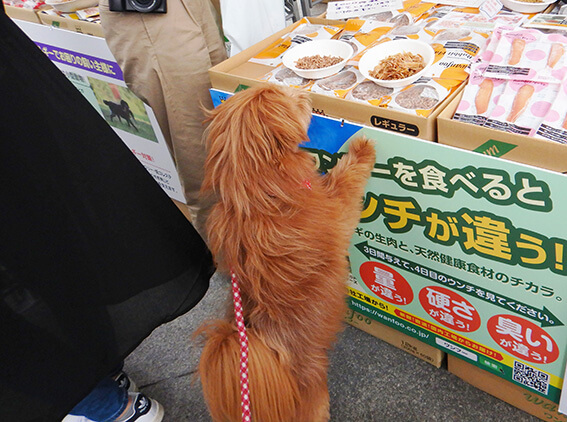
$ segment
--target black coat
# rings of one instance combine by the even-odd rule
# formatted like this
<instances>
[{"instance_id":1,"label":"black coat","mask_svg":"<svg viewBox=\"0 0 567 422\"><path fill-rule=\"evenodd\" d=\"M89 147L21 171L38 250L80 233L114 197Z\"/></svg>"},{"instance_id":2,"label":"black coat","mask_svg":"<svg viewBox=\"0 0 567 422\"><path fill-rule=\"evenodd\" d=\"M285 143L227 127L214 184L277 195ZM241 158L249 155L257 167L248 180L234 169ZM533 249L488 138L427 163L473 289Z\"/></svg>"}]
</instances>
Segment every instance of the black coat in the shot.
<instances>
[{"instance_id":1,"label":"black coat","mask_svg":"<svg viewBox=\"0 0 567 422\"><path fill-rule=\"evenodd\" d=\"M158 326L190 310L204 295L214 269L209 251L199 235L109 126L66 78L0 9L0 375L0 422L58 421L147 336Z\"/></svg>"}]
</instances>

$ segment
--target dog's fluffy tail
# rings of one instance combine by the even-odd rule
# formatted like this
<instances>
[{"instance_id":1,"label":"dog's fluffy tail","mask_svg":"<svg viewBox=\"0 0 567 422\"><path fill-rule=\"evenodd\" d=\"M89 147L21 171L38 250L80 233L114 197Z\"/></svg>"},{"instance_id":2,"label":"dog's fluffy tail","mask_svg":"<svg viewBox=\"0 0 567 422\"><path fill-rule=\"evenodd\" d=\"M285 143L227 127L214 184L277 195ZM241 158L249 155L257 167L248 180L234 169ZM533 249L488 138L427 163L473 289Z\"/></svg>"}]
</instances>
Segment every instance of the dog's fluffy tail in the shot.
<instances>
[{"instance_id":1,"label":"dog's fluffy tail","mask_svg":"<svg viewBox=\"0 0 567 422\"><path fill-rule=\"evenodd\" d=\"M240 370L240 351L239 336L235 327L226 321L214 321L201 328L197 334L204 334L206 341L200 360L199 371L205 399L214 422L232 422L241 421ZM269 347L254 333L253 329L248 329L249 353L249 384L252 415L252 420L267 422L293 422L299 398L298 387L289 367L275 351Z\"/></svg>"}]
</instances>

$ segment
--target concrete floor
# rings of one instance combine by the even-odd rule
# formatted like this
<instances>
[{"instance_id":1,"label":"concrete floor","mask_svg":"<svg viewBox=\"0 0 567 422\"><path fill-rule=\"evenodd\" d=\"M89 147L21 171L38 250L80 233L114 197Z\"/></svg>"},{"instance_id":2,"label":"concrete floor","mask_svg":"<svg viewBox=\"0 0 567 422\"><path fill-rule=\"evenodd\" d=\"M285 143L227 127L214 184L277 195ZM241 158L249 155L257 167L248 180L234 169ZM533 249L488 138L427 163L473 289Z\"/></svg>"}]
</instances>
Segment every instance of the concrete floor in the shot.
<instances>
[{"instance_id":1,"label":"concrete floor","mask_svg":"<svg viewBox=\"0 0 567 422\"><path fill-rule=\"evenodd\" d=\"M534 422L538 419L469 385L443 368L439 369L348 324L331 356L331 365L329 375L329 385L331 400L331 422L379 422L386 421L421 422L428 421L491 422ZM201 348L191 338L193 331L205 320L218 316L229 294L229 281L215 274L207 295L193 310L172 322L158 328L126 359L125 369L138 385L141 390L164 405L166 410L165 422L210 422L199 383L194 376Z\"/></svg>"}]
</instances>

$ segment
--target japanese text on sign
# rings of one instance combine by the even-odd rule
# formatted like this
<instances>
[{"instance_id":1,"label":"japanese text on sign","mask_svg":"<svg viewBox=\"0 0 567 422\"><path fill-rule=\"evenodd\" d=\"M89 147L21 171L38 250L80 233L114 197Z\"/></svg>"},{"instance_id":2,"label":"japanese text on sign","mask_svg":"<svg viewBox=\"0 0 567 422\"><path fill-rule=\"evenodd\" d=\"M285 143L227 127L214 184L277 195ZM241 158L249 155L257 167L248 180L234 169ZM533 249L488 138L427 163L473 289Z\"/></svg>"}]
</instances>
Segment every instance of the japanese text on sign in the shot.
<instances>
[{"instance_id":1,"label":"japanese text on sign","mask_svg":"<svg viewBox=\"0 0 567 422\"><path fill-rule=\"evenodd\" d=\"M417 201L409 197L402 198L386 195L376 195L370 192L367 195L361 221L368 222L376 220L381 214L384 218L384 223L388 230L395 233L407 233L415 226L424 228L423 233L427 239L442 245L451 246L457 243L466 254L479 256L514 265L537 269L548 269L559 274L567 274L567 268L564 264L567 247L567 241L559 238L550 238L523 228L516 228L509 219L481 211L474 211L464 208L456 212L443 212L433 208L422 210Z\"/></svg>"},{"instance_id":2,"label":"japanese text on sign","mask_svg":"<svg viewBox=\"0 0 567 422\"><path fill-rule=\"evenodd\" d=\"M79 68L119 80L123 80L123 75L121 70L117 63L100 58L46 44L36 42L36 44L41 50L50 60Z\"/></svg>"},{"instance_id":3,"label":"japanese text on sign","mask_svg":"<svg viewBox=\"0 0 567 422\"><path fill-rule=\"evenodd\" d=\"M366 16L371 14L389 10L402 9L404 3L400 0L350 0L348 1L339 1L329 2L326 13L327 19L343 19Z\"/></svg>"}]
</instances>

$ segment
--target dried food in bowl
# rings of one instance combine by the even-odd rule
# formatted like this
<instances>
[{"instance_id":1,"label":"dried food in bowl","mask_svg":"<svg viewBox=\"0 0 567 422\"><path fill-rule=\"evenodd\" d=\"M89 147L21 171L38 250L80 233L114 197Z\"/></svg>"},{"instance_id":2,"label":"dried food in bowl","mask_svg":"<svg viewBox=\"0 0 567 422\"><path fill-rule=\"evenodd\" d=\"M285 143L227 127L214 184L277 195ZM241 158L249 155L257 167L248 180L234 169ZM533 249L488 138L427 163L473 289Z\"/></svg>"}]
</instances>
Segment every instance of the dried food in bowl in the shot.
<instances>
[{"instance_id":1,"label":"dried food in bowl","mask_svg":"<svg viewBox=\"0 0 567 422\"><path fill-rule=\"evenodd\" d=\"M344 59L338 56L322 56L317 54L317 55L301 57L295 63L296 67L301 70L314 69L321 69L338 64Z\"/></svg>"},{"instance_id":2,"label":"dried food in bowl","mask_svg":"<svg viewBox=\"0 0 567 422\"><path fill-rule=\"evenodd\" d=\"M338 73L346 64L353 54L353 49L350 44L339 40L315 40L305 42L290 49L285 53L282 59L283 65L299 76L310 79L321 79ZM310 62L327 64L332 62L333 64L327 66L304 69L302 69L297 65L303 61ZM341 60L333 63L329 58L338 58Z\"/></svg>"},{"instance_id":3,"label":"dried food in bowl","mask_svg":"<svg viewBox=\"0 0 567 422\"><path fill-rule=\"evenodd\" d=\"M551 4L555 3L557 0L544 0L536 2L532 1L506 0L501 0L501 3L507 8L513 11L523 13L535 13L543 11Z\"/></svg>"},{"instance_id":4,"label":"dried food in bowl","mask_svg":"<svg viewBox=\"0 0 567 422\"><path fill-rule=\"evenodd\" d=\"M394 54L381 59L380 62L368 73L374 78L384 80L392 80L403 79L412 76L425 68L425 62L423 58L420 54L415 54L405 51L403 52Z\"/></svg>"},{"instance_id":5,"label":"dried food in bowl","mask_svg":"<svg viewBox=\"0 0 567 422\"><path fill-rule=\"evenodd\" d=\"M404 39L385 42L373 47L363 54L359 62L359 70L366 78L380 85L390 87L401 87L409 85L414 82L427 72L433 62L435 55L433 48L428 44L424 42L415 40ZM379 74L374 73L375 68L384 59L391 57L407 57L421 56L423 60L423 67L420 66L417 71L410 74L406 71L409 66L403 63L393 63L398 65L389 71L399 73L397 79L391 75L385 78ZM403 56L396 56L399 54Z\"/></svg>"}]
</instances>

